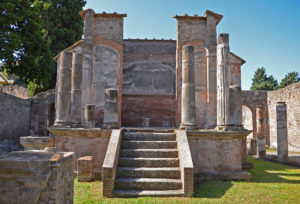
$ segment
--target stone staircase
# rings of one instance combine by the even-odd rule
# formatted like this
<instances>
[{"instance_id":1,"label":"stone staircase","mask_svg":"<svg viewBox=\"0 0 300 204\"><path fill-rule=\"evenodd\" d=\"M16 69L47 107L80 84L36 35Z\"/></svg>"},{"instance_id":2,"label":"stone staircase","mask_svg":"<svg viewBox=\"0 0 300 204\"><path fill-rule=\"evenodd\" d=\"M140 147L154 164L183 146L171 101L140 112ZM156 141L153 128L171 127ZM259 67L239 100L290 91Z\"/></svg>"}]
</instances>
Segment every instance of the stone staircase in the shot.
<instances>
[{"instance_id":1,"label":"stone staircase","mask_svg":"<svg viewBox=\"0 0 300 204\"><path fill-rule=\"evenodd\" d=\"M180 164L178 153L176 137L175 132L153 132L135 131L132 130L128 131L123 131L121 146L119 155L118 164L114 186L113 194L117 197L153 196L184 196L183 186L181 177Z\"/></svg>"}]
</instances>

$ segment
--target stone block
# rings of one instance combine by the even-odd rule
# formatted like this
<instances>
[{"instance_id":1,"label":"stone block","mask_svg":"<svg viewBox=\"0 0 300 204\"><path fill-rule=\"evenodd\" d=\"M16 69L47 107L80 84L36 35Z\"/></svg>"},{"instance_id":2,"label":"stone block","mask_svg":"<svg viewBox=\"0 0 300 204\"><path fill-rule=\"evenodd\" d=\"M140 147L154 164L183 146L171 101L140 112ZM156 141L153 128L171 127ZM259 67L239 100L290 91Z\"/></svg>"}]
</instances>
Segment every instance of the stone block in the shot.
<instances>
[{"instance_id":1,"label":"stone block","mask_svg":"<svg viewBox=\"0 0 300 204\"><path fill-rule=\"evenodd\" d=\"M32 150L42 150L46 148L47 147L54 147L54 137L48 137L44 136L40 137L36 136L26 136L24 137L20 137L20 143L24 148L25 151Z\"/></svg>"},{"instance_id":2,"label":"stone block","mask_svg":"<svg viewBox=\"0 0 300 204\"><path fill-rule=\"evenodd\" d=\"M26 152L19 151L17 152L12 152L0 155L0 203L53 203L73 203L74 183L73 152L64 152L24 151Z\"/></svg>"},{"instance_id":3,"label":"stone block","mask_svg":"<svg viewBox=\"0 0 300 204\"><path fill-rule=\"evenodd\" d=\"M87 182L92 180L93 178L93 157L91 156L83 156L85 157L81 157L77 160L78 176L78 182Z\"/></svg>"}]
</instances>

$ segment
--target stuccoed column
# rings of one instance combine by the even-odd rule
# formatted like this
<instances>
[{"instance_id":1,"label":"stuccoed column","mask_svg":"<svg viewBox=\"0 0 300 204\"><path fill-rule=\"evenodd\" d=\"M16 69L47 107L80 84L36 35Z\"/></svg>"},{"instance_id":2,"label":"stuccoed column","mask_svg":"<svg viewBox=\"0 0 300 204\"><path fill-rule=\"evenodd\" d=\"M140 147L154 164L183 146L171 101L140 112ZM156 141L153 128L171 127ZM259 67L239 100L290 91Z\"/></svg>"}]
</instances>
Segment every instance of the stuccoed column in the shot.
<instances>
[{"instance_id":1,"label":"stuccoed column","mask_svg":"<svg viewBox=\"0 0 300 204\"><path fill-rule=\"evenodd\" d=\"M260 106L256 108L256 119L257 129L256 133L257 139L257 147L258 157L261 158L265 157L266 155L265 143L265 139L263 125L264 120L263 113L263 108L264 107Z\"/></svg>"},{"instance_id":2,"label":"stuccoed column","mask_svg":"<svg viewBox=\"0 0 300 204\"><path fill-rule=\"evenodd\" d=\"M103 127L108 129L117 128L119 127L118 122L118 90L116 89L110 88L105 90L105 99L104 116Z\"/></svg>"},{"instance_id":3,"label":"stuccoed column","mask_svg":"<svg viewBox=\"0 0 300 204\"><path fill-rule=\"evenodd\" d=\"M94 128L95 126L95 105L91 104L87 104L85 107L85 119L86 127L89 128Z\"/></svg>"},{"instance_id":4,"label":"stuccoed column","mask_svg":"<svg viewBox=\"0 0 300 204\"><path fill-rule=\"evenodd\" d=\"M56 118L54 126L70 126L71 122L70 114L71 108L71 79L72 57L72 52L62 52L60 55L60 65L58 81L57 99L57 103Z\"/></svg>"},{"instance_id":5,"label":"stuccoed column","mask_svg":"<svg viewBox=\"0 0 300 204\"><path fill-rule=\"evenodd\" d=\"M71 101L71 116L73 120L73 126L77 127L81 126L81 91L82 75L83 55L80 53L73 53L72 72L72 82Z\"/></svg>"},{"instance_id":6,"label":"stuccoed column","mask_svg":"<svg viewBox=\"0 0 300 204\"><path fill-rule=\"evenodd\" d=\"M219 36L218 40L217 51L217 129L220 130L226 130L228 129L229 119L229 82L230 60L229 38L229 35L225 33L221 33Z\"/></svg>"},{"instance_id":7,"label":"stuccoed column","mask_svg":"<svg viewBox=\"0 0 300 204\"><path fill-rule=\"evenodd\" d=\"M278 102L276 106L277 126L277 143L278 159L280 162L284 162L288 161L288 142L287 123L287 107L285 103L286 102Z\"/></svg>"},{"instance_id":8,"label":"stuccoed column","mask_svg":"<svg viewBox=\"0 0 300 204\"><path fill-rule=\"evenodd\" d=\"M195 118L195 78L194 57L194 48L191 46L183 46L182 51L182 88L181 109L181 120L180 129L197 129Z\"/></svg>"}]
</instances>

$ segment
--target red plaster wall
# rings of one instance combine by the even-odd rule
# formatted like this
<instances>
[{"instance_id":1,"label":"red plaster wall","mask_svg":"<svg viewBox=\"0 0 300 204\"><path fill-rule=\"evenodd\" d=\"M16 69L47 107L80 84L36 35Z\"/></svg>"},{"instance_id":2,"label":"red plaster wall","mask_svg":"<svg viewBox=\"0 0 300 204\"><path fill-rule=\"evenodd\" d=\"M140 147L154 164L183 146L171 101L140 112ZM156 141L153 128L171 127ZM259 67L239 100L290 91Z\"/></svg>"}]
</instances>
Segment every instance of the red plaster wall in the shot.
<instances>
[{"instance_id":1,"label":"red plaster wall","mask_svg":"<svg viewBox=\"0 0 300 204\"><path fill-rule=\"evenodd\" d=\"M175 120L175 96L146 96L136 95L138 96L130 95L123 95L122 112L122 126L133 127L141 127L142 123L142 118L150 118L150 127L162 127L162 119L166 118L170 118L172 122L172 126L174 126Z\"/></svg>"}]
</instances>

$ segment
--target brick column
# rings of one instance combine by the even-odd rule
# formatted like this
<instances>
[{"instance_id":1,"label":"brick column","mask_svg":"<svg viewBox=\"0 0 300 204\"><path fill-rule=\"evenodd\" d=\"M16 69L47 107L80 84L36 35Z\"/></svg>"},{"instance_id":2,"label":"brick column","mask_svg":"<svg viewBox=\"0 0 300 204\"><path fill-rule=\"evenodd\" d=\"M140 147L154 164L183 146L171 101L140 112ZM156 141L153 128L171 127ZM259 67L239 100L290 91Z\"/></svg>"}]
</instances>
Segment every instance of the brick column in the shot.
<instances>
[{"instance_id":1,"label":"brick column","mask_svg":"<svg viewBox=\"0 0 300 204\"><path fill-rule=\"evenodd\" d=\"M181 120L180 129L197 129L197 127L195 119L195 79L194 58L194 48L191 46L184 46L182 49L182 88L181 109Z\"/></svg>"},{"instance_id":2,"label":"brick column","mask_svg":"<svg viewBox=\"0 0 300 204\"><path fill-rule=\"evenodd\" d=\"M263 108L264 107L260 106L256 108L256 120L257 126L256 124L257 129L256 133L257 137L257 147L258 157L261 158L265 157L266 156L265 143L264 127L262 126L264 125Z\"/></svg>"},{"instance_id":3,"label":"brick column","mask_svg":"<svg viewBox=\"0 0 300 204\"><path fill-rule=\"evenodd\" d=\"M277 126L277 142L278 160L281 162L286 162L288 159L288 142L287 123L287 108L285 102L278 102L276 106Z\"/></svg>"},{"instance_id":4,"label":"brick column","mask_svg":"<svg viewBox=\"0 0 300 204\"><path fill-rule=\"evenodd\" d=\"M217 129L222 130L226 130L228 129L229 121L229 82L230 60L229 39L229 35L222 32L219 36L218 40L217 51Z\"/></svg>"},{"instance_id":5,"label":"brick column","mask_svg":"<svg viewBox=\"0 0 300 204\"><path fill-rule=\"evenodd\" d=\"M84 23L84 41L88 43L91 43L93 40L93 32L94 16L94 10L90 9L85 12Z\"/></svg>"},{"instance_id":6,"label":"brick column","mask_svg":"<svg viewBox=\"0 0 300 204\"><path fill-rule=\"evenodd\" d=\"M58 87L56 113L56 120L54 126L69 126L70 124L71 96L71 77L72 59L72 55L74 55L70 52L62 52L60 55L60 65L58 83Z\"/></svg>"},{"instance_id":7,"label":"brick column","mask_svg":"<svg viewBox=\"0 0 300 204\"><path fill-rule=\"evenodd\" d=\"M73 121L72 120L74 126L76 127L81 126L81 89L82 77L82 73L83 55L80 53L73 53L72 72L72 82L71 101L71 114Z\"/></svg>"}]
</instances>

